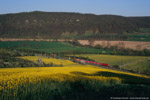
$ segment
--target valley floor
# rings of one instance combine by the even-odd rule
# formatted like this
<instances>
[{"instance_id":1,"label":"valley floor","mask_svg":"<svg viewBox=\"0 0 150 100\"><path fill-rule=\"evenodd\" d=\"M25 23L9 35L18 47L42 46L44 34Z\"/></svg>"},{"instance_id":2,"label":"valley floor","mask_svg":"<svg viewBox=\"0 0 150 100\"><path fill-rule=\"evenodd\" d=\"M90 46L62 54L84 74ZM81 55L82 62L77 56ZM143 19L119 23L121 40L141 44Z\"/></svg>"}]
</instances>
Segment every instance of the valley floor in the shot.
<instances>
[{"instance_id":1,"label":"valley floor","mask_svg":"<svg viewBox=\"0 0 150 100\"><path fill-rule=\"evenodd\" d=\"M40 67L18 68L0 68L0 96L2 100L12 99L14 100L19 99L30 100L28 99L37 100L35 99L44 100L50 99L53 100L90 100L92 99L97 100L101 99L105 100L109 100L112 96L129 96L127 97L144 96L148 98L149 98L150 82L150 77L137 74L135 74L107 69L97 67L90 65L83 65L72 62L68 60L59 59L51 58L47 58L41 57L44 62L47 63L61 64L64 66L60 67ZM33 56L24 56L26 57L21 57L19 58L24 59L32 61L36 61L39 57ZM141 93L138 96L137 93Z\"/></svg>"}]
</instances>

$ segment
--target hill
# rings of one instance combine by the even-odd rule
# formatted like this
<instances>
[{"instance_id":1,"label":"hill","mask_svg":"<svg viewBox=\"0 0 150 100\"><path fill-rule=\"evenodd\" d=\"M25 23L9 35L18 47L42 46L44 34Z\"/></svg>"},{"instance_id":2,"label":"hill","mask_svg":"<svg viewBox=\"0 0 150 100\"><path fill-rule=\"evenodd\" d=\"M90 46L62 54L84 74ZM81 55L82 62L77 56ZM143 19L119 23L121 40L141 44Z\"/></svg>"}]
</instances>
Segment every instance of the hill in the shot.
<instances>
[{"instance_id":1,"label":"hill","mask_svg":"<svg viewBox=\"0 0 150 100\"><path fill-rule=\"evenodd\" d=\"M146 16L144 17L129 17L133 20L135 20L135 21L139 27L146 27L144 28L150 27L150 17Z\"/></svg>"},{"instance_id":2,"label":"hill","mask_svg":"<svg viewBox=\"0 0 150 100\"><path fill-rule=\"evenodd\" d=\"M91 35L110 34L116 34L116 33L120 34L124 32L129 33L137 31L139 28L144 27L149 28L150 26L148 22L150 18L150 17L127 17L112 15L101 15L85 14L75 13L55 12L42 12L36 11L34 12L27 12L12 14L8 14L0 15L0 37L3 38L60 38L68 36L86 35L93 34Z\"/></svg>"}]
</instances>

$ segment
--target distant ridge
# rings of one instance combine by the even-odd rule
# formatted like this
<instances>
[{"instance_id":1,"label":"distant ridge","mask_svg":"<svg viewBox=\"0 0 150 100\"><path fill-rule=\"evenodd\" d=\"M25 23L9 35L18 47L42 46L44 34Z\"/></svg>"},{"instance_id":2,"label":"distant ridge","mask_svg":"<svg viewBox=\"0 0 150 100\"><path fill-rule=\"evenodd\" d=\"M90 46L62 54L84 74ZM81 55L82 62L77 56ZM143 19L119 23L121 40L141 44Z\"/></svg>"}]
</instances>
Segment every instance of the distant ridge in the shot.
<instances>
[{"instance_id":1,"label":"distant ridge","mask_svg":"<svg viewBox=\"0 0 150 100\"><path fill-rule=\"evenodd\" d=\"M124 32L129 33L137 31L140 27L150 28L150 17L126 17L115 15L104 15L84 14L77 13L61 12L46 12L37 11L33 12L27 12L12 14L6 14L0 15L0 38L59 38L71 35L75 36L78 35L83 35L94 34L92 35L99 34L120 34Z\"/></svg>"}]
</instances>

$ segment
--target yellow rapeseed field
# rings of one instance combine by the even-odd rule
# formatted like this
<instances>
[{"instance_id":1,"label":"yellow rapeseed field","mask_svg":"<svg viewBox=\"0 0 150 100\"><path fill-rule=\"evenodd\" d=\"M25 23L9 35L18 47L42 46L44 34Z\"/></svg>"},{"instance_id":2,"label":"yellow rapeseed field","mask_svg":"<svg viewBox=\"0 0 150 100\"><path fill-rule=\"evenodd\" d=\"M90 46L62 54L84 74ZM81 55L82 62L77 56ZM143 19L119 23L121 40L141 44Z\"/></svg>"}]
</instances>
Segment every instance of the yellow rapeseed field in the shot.
<instances>
[{"instance_id":1,"label":"yellow rapeseed field","mask_svg":"<svg viewBox=\"0 0 150 100\"><path fill-rule=\"evenodd\" d=\"M63 64L64 65L68 65L75 64L75 63L68 60L61 59L49 58L42 57L38 56L26 56L22 57L17 57L19 58L27 60L34 61L34 62L37 61L38 57L39 58L43 59L41 60L45 62L44 63L48 64L51 63L58 65Z\"/></svg>"},{"instance_id":2,"label":"yellow rapeseed field","mask_svg":"<svg viewBox=\"0 0 150 100\"><path fill-rule=\"evenodd\" d=\"M41 67L15 68L0 68L0 90L10 89L17 88L22 85L27 85L31 83L41 82L41 83L48 80L67 81L65 80L74 81L75 81L76 78L80 78L80 77L84 78L88 78L90 79L106 81L113 80L120 82L121 82L121 79L117 77L113 77L97 76L93 76L91 75L97 72L110 72L115 73L128 74L128 75L141 77L150 78L150 77L136 74L129 73L107 69L97 67L90 65L83 65L72 62L68 60L57 59L51 58L43 58L42 56L42 60L46 63L52 62L56 64L60 64L62 61L64 66L62 67ZM31 56L25 56L27 57L22 57L22 59L26 59L29 60L34 61L39 57ZM82 74L83 73L85 74Z\"/></svg>"}]
</instances>

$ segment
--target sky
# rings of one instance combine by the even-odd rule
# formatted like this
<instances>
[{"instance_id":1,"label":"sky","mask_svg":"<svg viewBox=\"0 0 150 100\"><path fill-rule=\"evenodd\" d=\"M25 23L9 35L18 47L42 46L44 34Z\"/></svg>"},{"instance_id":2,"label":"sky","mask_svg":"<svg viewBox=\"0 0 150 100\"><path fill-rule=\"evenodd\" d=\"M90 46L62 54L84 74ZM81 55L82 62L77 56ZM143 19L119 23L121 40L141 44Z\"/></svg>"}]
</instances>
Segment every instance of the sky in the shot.
<instances>
[{"instance_id":1,"label":"sky","mask_svg":"<svg viewBox=\"0 0 150 100\"><path fill-rule=\"evenodd\" d=\"M0 0L0 14L14 13L25 12L37 11L54 12L72 12L85 13L89 13L98 15L107 14L117 15L128 16L150 16L150 0Z\"/></svg>"}]
</instances>

